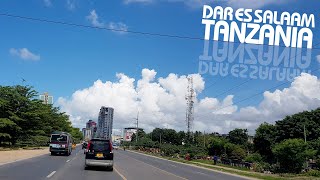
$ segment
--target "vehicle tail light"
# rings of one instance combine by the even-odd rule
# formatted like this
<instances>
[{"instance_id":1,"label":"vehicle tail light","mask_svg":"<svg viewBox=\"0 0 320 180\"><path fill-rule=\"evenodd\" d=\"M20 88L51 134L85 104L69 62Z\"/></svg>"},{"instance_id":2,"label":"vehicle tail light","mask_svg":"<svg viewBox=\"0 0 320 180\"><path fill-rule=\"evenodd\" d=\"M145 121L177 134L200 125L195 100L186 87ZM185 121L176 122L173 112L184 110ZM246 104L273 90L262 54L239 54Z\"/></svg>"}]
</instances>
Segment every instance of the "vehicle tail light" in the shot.
<instances>
[{"instance_id":1,"label":"vehicle tail light","mask_svg":"<svg viewBox=\"0 0 320 180\"><path fill-rule=\"evenodd\" d=\"M111 141L109 143L110 153L113 153L113 149Z\"/></svg>"},{"instance_id":2,"label":"vehicle tail light","mask_svg":"<svg viewBox=\"0 0 320 180\"><path fill-rule=\"evenodd\" d=\"M91 141L89 141L87 145L87 151L88 153L90 148L91 142Z\"/></svg>"}]
</instances>

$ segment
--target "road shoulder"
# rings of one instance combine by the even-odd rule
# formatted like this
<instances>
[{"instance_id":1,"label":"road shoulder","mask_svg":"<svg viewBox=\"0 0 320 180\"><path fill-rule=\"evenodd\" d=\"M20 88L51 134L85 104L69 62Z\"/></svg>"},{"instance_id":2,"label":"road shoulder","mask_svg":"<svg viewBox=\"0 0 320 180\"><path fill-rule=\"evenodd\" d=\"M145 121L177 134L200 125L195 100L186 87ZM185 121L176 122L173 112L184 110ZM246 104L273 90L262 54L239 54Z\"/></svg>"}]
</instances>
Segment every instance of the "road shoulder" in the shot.
<instances>
[{"instance_id":1,"label":"road shoulder","mask_svg":"<svg viewBox=\"0 0 320 180\"><path fill-rule=\"evenodd\" d=\"M23 150L25 149L19 150L1 151L0 152L0 166L3 165L12 163L28 159L36 157L47 154L49 154L49 150L46 146L46 148L31 150Z\"/></svg>"}]
</instances>

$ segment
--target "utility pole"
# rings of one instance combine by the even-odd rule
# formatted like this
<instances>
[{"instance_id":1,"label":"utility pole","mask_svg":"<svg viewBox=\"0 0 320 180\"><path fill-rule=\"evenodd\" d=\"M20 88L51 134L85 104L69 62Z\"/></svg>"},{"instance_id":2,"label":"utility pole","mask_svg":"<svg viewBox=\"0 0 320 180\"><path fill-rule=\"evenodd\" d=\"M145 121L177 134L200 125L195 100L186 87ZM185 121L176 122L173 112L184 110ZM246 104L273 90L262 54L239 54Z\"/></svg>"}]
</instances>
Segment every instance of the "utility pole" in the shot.
<instances>
[{"instance_id":1,"label":"utility pole","mask_svg":"<svg viewBox=\"0 0 320 180\"><path fill-rule=\"evenodd\" d=\"M139 121L139 112L138 110L137 117L133 119L137 120L136 121L136 144L138 142L138 138L139 128L139 123L138 125Z\"/></svg>"},{"instance_id":2,"label":"utility pole","mask_svg":"<svg viewBox=\"0 0 320 180\"><path fill-rule=\"evenodd\" d=\"M205 134L205 130L203 135L204 137L204 147L206 147L206 143Z\"/></svg>"},{"instance_id":3,"label":"utility pole","mask_svg":"<svg viewBox=\"0 0 320 180\"><path fill-rule=\"evenodd\" d=\"M305 124L304 126L304 135L305 143L307 143L306 131Z\"/></svg>"}]
</instances>

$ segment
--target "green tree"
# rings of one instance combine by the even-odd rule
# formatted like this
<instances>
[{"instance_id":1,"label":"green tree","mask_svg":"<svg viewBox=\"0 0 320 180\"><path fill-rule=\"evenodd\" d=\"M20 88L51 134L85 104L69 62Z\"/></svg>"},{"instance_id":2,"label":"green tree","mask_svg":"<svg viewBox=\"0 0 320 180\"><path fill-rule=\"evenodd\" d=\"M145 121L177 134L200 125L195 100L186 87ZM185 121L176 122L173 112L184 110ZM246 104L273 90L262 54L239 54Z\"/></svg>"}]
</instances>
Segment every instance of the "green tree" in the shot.
<instances>
[{"instance_id":1,"label":"green tree","mask_svg":"<svg viewBox=\"0 0 320 180\"><path fill-rule=\"evenodd\" d=\"M317 109L312 111L306 111L290 116L288 116L282 120L276 122L276 142L280 142L286 139L290 139L299 138L304 139L304 126L306 130L307 140L308 141L317 140L319 136L320 138L320 108Z\"/></svg>"},{"instance_id":2,"label":"green tree","mask_svg":"<svg viewBox=\"0 0 320 180\"><path fill-rule=\"evenodd\" d=\"M303 140L299 139L289 139L283 141L275 146L272 150L280 165L280 172L287 173L300 173L303 167L303 165L306 159L304 159L308 156L306 155L307 145Z\"/></svg>"},{"instance_id":3,"label":"green tree","mask_svg":"<svg viewBox=\"0 0 320 180\"><path fill-rule=\"evenodd\" d=\"M263 158L266 161L270 163L273 161L272 145L273 146L275 142L275 130L276 130L275 126L267 123L262 123L256 130L256 132L254 138L254 150L260 154Z\"/></svg>"},{"instance_id":4,"label":"green tree","mask_svg":"<svg viewBox=\"0 0 320 180\"><path fill-rule=\"evenodd\" d=\"M225 153L225 146L228 142L228 140L224 138L220 137L213 136L208 139L208 151L209 155L214 156L212 155L217 155L219 156Z\"/></svg>"},{"instance_id":5,"label":"green tree","mask_svg":"<svg viewBox=\"0 0 320 180\"><path fill-rule=\"evenodd\" d=\"M242 145L246 145L248 142L248 138L247 129L235 129L231 131L230 131L228 135L228 138L230 142L235 144Z\"/></svg>"}]
</instances>

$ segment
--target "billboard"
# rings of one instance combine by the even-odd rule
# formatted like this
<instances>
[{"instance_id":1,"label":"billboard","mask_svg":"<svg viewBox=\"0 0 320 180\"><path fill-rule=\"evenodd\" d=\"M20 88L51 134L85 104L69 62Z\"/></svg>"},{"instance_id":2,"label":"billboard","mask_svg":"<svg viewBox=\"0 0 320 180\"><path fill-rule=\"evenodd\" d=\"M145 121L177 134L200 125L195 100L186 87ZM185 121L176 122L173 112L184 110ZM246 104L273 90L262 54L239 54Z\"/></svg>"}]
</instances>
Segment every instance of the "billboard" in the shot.
<instances>
[{"instance_id":1,"label":"billboard","mask_svg":"<svg viewBox=\"0 0 320 180\"><path fill-rule=\"evenodd\" d=\"M135 128L125 128L124 131L124 141L130 142L132 139L132 135L136 133L137 131L137 129Z\"/></svg>"}]
</instances>

